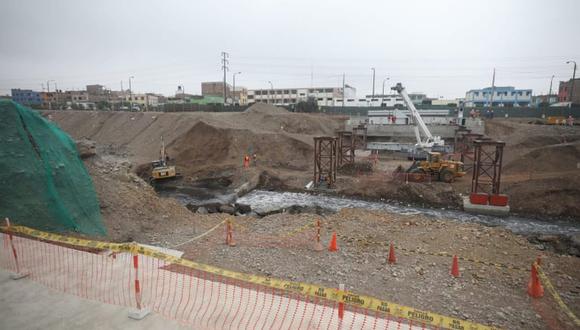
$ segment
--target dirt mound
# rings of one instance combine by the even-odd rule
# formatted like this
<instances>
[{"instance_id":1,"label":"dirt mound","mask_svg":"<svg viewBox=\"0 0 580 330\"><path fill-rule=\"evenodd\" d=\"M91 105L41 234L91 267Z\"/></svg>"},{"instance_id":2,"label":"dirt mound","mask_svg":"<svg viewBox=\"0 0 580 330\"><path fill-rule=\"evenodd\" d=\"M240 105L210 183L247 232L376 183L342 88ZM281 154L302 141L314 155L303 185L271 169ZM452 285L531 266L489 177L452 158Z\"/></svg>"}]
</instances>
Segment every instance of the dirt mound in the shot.
<instances>
[{"instance_id":1,"label":"dirt mound","mask_svg":"<svg viewBox=\"0 0 580 330\"><path fill-rule=\"evenodd\" d=\"M516 212L521 212L530 214L554 216L563 216L567 217L580 218L580 206L578 202L580 199L580 174L564 176L560 178L553 178L523 181L507 186L504 192L510 196L510 206Z\"/></svg>"},{"instance_id":2,"label":"dirt mound","mask_svg":"<svg viewBox=\"0 0 580 330\"><path fill-rule=\"evenodd\" d=\"M530 136L529 138L518 144L514 147L535 148L542 147L561 143L563 142L562 138L555 136Z\"/></svg>"},{"instance_id":3,"label":"dirt mound","mask_svg":"<svg viewBox=\"0 0 580 330\"><path fill-rule=\"evenodd\" d=\"M488 120L485 123L485 134L493 139L504 140L514 133L515 131L513 124L508 122L496 120L492 121Z\"/></svg>"},{"instance_id":4,"label":"dirt mound","mask_svg":"<svg viewBox=\"0 0 580 330\"><path fill-rule=\"evenodd\" d=\"M524 155L521 158L511 162L504 166L504 170L507 172L535 172L539 173L544 172L550 172L569 171L577 169L578 164L580 161L580 143L574 143L570 144L563 144L551 145L544 147L534 149Z\"/></svg>"},{"instance_id":5,"label":"dirt mound","mask_svg":"<svg viewBox=\"0 0 580 330\"><path fill-rule=\"evenodd\" d=\"M168 152L174 159L179 168L186 174L192 174L203 170L219 167L241 167L244 155L256 155L256 161L258 165L262 165L295 169L306 169L312 157L313 147L302 141L283 134L259 133L245 129L227 129L216 127L200 121L185 133L168 145Z\"/></svg>"},{"instance_id":6,"label":"dirt mound","mask_svg":"<svg viewBox=\"0 0 580 330\"><path fill-rule=\"evenodd\" d=\"M283 108L270 105L263 103L257 103L245 110L245 113L249 113L270 114L279 114L288 113L288 111Z\"/></svg>"}]
</instances>

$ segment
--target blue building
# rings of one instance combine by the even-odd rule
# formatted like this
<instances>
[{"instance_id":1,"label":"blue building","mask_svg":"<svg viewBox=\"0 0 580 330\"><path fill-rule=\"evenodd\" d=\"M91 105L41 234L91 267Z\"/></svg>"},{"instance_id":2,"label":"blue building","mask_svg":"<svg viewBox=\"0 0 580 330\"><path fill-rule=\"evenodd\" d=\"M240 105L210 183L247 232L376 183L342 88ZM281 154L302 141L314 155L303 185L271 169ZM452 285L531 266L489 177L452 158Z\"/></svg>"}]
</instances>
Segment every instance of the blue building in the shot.
<instances>
[{"instance_id":1,"label":"blue building","mask_svg":"<svg viewBox=\"0 0 580 330\"><path fill-rule=\"evenodd\" d=\"M15 89L11 89L12 100L23 105L41 105L42 103L41 94L42 93L30 90Z\"/></svg>"},{"instance_id":2,"label":"blue building","mask_svg":"<svg viewBox=\"0 0 580 330\"><path fill-rule=\"evenodd\" d=\"M516 89L510 86L505 87L493 87L493 106L506 107L527 107L531 106L532 100L532 89ZM480 106L489 106L492 99L492 87L487 87L487 88L471 90L466 93L465 103L467 107Z\"/></svg>"}]
</instances>

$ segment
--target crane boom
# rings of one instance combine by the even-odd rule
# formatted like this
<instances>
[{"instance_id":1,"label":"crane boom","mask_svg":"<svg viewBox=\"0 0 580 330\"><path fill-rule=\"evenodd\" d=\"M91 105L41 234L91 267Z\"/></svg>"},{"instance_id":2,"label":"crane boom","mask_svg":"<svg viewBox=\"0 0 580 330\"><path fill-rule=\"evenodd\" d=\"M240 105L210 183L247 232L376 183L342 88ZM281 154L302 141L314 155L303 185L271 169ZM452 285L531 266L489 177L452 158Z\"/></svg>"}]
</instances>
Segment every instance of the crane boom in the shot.
<instances>
[{"instance_id":1,"label":"crane boom","mask_svg":"<svg viewBox=\"0 0 580 330\"><path fill-rule=\"evenodd\" d=\"M415 124L415 133L417 141L417 146L421 147L425 147L429 148L435 145L439 146L443 146L444 142L439 136L433 136L426 125L410 98L405 89L401 83L396 83L398 84L390 89L397 91L402 97L410 112L413 117ZM421 133L425 136L424 140L421 139Z\"/></svg>"}]
</instances>

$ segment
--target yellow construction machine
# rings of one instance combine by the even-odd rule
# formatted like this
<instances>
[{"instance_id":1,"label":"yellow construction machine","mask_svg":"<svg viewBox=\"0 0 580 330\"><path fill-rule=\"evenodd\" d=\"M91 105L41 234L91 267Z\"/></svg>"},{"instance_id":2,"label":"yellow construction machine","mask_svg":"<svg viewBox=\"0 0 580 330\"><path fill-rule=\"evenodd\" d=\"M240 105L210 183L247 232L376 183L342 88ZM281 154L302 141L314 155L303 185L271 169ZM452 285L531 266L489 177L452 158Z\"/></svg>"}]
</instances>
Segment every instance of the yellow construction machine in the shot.
<instances>
[{"instance_id":1,"label":"yellow construction machine","mask_svg":"<svg viewBox=\"0 0 580 330\"><path fill-rule=\"evenodd\" d=\"M405 172L410 174L411 179L414 181L423 181L428 176L439 181L450 183L454 181L456 177L461 177L465 175L464 167L462 162L443 159L441 153L437 152L428 152L427 160L415 161ZM398 172L403 172L402 166L395 171Z\"/></svg>"},{"instance_id":2,"label":"yellow construction machine","mask_svg":"<svg viewBox=\"0 0 580 330\"><path fill-rule=\"evenodd\" d=\"M161 144L160 159L152 162L151 164L152 168L150 180L155 181L175 178L178 176L175 166L169 166L167 163L169 159L166 153L165 148L163 137L161 137Z\"/></svg>"}]
</instances>

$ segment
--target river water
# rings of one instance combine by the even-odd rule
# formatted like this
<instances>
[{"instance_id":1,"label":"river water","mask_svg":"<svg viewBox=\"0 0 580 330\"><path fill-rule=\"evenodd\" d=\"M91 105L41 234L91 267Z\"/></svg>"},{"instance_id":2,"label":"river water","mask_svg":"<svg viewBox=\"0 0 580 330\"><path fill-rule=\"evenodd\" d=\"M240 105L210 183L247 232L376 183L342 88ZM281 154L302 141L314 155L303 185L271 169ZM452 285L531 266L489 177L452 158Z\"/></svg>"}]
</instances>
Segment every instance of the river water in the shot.
<instances>
[{"instance_id":1,"label":"river water","mask_svg":"<svg viewBox=\"0 0 580 330\"><path fill-rule=\"evenodd\" d=\"M374 202L338 197L301 193L255 190L237 199L237 203L249 204L257 213L266 213L295 205L309 207L317 206L335 211L339 211L344 208L358 208L372 210L381 210L406 215L421 214L434 219L456 221L462 223L478 223L488 226L501 226L517 234L544 234L567 235L580 233L580 222L551 219L534 219L516 216L498 217L483 215L476 215L457 210L422 208L400 204Z\"/></svg>"}]
</instances>

